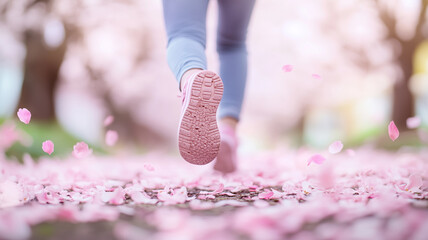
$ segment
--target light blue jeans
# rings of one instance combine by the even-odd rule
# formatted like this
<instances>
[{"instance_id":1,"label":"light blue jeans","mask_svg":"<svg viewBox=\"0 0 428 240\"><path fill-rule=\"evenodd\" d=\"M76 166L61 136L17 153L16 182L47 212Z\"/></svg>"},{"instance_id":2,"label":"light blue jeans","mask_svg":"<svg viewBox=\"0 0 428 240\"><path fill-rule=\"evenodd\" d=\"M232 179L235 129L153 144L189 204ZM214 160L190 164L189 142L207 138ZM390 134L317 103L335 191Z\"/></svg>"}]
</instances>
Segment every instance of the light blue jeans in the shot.
<instances>
[{"instance_id":1,"label":"light blue jeans","mask_svg":"<svg viewBox=\"0 0 428 240\"><path fill-rule=\"evenodd\" d=\"M247 30L254 5L255 0L218 0L219 10L217 37L217 51L219 55L220 65L220 75L224 84L224 94L219 107L219 118L230 117L239 120L244 94L247 76L247 55L246 42ZM163 0L164 18L168 40L167 53L168 64L180 85L181 76L188 70L194 68L207 69L207 62L205 53L206 43L206 16L209 0Z\"/></svg>"}]
</instances>

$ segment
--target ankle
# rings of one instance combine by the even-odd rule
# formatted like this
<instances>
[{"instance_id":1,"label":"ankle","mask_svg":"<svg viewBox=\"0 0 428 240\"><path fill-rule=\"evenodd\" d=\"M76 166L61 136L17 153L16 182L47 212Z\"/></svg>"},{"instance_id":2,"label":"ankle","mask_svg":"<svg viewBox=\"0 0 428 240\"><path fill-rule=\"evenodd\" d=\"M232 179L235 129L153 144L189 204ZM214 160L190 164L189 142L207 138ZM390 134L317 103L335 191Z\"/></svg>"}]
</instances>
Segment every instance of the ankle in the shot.
<instances>
[{"instance_id":1,"label":"ankle","mask_svg":"<svg viewBox=\"0 0 428 240\"><path fill-rule=\"evenodd\" d=\"M235 131L236 131L236 129L238 124L238 120L232 117L225 117L220 120L221 125L224 126L228 127Z\"/></svg>"},{"instance_id":2,"label":"ankle","mask_svg":"<svg viewBox=\"0 0 428 240\"><path fill-rule=\"evenodd\" d=\"M181 79L180 80L180 90L182 91L183 88L186 81L188 81L189 78L194 74L203 70L204 69L197 68L193 68L188 70L183 74Z\"/></svg>"}]
</instances>

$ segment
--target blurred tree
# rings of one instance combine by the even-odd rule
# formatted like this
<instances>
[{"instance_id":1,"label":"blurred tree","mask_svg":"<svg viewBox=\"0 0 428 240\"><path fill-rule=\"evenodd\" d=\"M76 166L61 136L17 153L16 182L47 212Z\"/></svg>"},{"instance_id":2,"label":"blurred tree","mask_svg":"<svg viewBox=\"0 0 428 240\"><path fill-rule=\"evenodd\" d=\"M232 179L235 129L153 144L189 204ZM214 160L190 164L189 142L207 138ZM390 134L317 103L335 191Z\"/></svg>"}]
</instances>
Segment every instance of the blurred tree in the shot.
<instances>
[{"instance_id":1,"label":"blurred tree","mask_svg":"<svg viewBox=\"0 0 428 240\"><path fill-rule=\"evenodd\" d=\"M25 107L31 110L33 119L47 121L55 120L55 91L60 78L65 78L60 75L60 68L69 55L79 60L91 81L91 93L103 100L103 104L116 119L113 128L119 131L122 140L126 139L139 142L156 144L165 140L149 126L136 120L129 108L125 108L116 104L118 98L113 95L115 87L107 83L113 77L117 81L137 71L146 59L149 51L147 41L150 36L144 27L144 22L150 21L141 18L141 9L136 8L138 1L127 1L117 0L106 3L81 0L70 1L52 0L0 0L0 20L9 30L26 48L26 55L24 61L24 79L18 107ZM122 52L114 56L111 62L98 62L92 60L103 58L95 55L103 55L98 52L88 49L95 46L87 46L88 35L105 26L110 26L115 31L135 40L136 45L131 56L126 52ZM124 58L133 66L121 76L117 76L117 61L123 61ZM107 49L102 49L103 54L113 52L110 45ZM141 102L143 97L139 96L134 102ZM72 47L77 54L69 54ZM105 42L97 42L97 45L101 45ZM72 79L79 86L79 81ZM108 43L115 42L109 38ZM114 43L123 45L120 41ZM134 28L128 28L130 24Z\"/></svg>"},{"instance_id":2,"label":"blurred tree","mask_svg":"<svg viewBox=\"0 0 428 240\"><path fill-rule=\"evenodd\" d=\"M24 76L20 100L17 107L25 107L31 109L33 119L38 120L55 120L54 95L56 85L58 81L59 70L64 58L67 43L66 39L67 35L64 26L59 17L53 12L53 0L23 0L21 1L6 1L0 8L1 16L0 21L6 22L6 25L15 26L16 28L12 30L14 34L19 36L17 38L22 40L26 50L26 54L24 62ZM21 11L23 18L16 14ZM55 21L50 18L54 17Z\"/></svg>"},{"instance_id":3,"label":"blurred tree","mask_svg":"<svg viewBox=\"0 0 428 240\"><path fill-rule=\"evenodd\" d=\"M402 74L399 79L395 82L393 94L393 99L392 120L394 120L399 129L407 129L406 123L406 119L414 115L414 99L409 88L409 81L413 73L413 57L417 47L425 40L424 33L424 29L426 22L426 15L428 3L428 0L420 0L420 4L415 27L413 34L406 34L406 38L399 34L398 25L398 21L402 20L396 12L401 10L400 9L399 5L395 5L395 9L391 9L386 1L378 0L374 0L376 3L379 15L381 20L387 29L386 40L392 40L399 44L400 51L397 55L397 63L402 70Z\"/></svg>"},{"instance_id":4,"label":"blurred tree","mask_svg":"<svg viewBox=\"0 0 428 240\"><path fill-rule=\"evenodd\" d=\"M66 48L65 40L60 46L53 48L45 44L43 36L40 32L30 30L26 30L25 33L24 41L27 52L24 65L24 79L22 88L20 101L18 107L25 107L31 109L33 119L40 120L54 120L55 118L54 95L58 80L58 75L60 67L63 61Z\"/></svg>"}]
</instances>

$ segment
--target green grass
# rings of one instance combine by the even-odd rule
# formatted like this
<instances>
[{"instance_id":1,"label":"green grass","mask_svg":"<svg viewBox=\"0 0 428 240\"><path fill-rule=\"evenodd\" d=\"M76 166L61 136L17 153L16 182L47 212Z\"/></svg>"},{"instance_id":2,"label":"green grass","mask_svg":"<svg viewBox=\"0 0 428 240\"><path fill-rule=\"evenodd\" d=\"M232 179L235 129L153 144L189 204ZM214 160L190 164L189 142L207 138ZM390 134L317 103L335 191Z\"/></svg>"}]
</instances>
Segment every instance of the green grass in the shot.
<instances>
[{"instance_id":1,"label":"green grass","mask_svg":"<svg viewBox=\"0 0 428 240\"><path fill-rule=\"evenodd\" d=\"M18 130L28 135L32 140L31 145L25 146L18 142L14 144L6 151L6 155L10 159L14 158L20 161L22 160L23 155L27 153L35 159L36 159L42 156L50 156L42 151L42 143L47 140L51 140L54 144L54 151L50 157L62 157L69 156L73 150L73 146L78 142L82 140L76 138L70 134L56 121L48 122L42 122L32 121L31 124L26 125L20 122L15 121ZM105 151L99 146L89 145L96 153L105 153ZM0 123L5 122L4 118Z\"/></svg>"}]
</instances>

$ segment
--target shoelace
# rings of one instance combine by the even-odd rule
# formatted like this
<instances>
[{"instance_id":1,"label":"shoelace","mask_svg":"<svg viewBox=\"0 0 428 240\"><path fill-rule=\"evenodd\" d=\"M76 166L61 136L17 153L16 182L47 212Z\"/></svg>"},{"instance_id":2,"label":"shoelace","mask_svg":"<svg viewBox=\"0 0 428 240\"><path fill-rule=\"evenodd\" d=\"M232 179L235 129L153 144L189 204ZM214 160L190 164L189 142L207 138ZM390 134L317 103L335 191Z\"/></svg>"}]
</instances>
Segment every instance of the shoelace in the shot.
<instances>
[{"instance_id":1,"label":"shoelace","mask_svg":"<svg viewBox=\"0 0 428 240\"><path fill-rule=\"evenodd\" d=\"M192 75L188 78L184 80L185 82L182 89L182 92L177 95L177 97L181 97L182 99L182 106L184 103L186 98L188 85L189 81L197 75L197 73L196 73Z\"/></svg>"},{"instance_id":2,"label":"shoelace","mask_svg":"<svg viewBox=\"0 0 428 240\"><path fill-rule=\"evenodd\" d=\"M177 93L177 98L181 98L182 102L183 105L185 101L185 96L187 92L187 82L183 87L182 93L181 91L178 95Z\"/></svg>"},{"instance_id":3,"label":"shoelace","mask_svg":"<svg viewBox=\"0 0 428 240\"><path fill-rule=\"evenodd\" d=\"M185 83L182 90L181 96L182 100L182 104L184 104L187 92L187 88L188 82L190 80L186 79Z\"/></svg>"}]
</instances>

